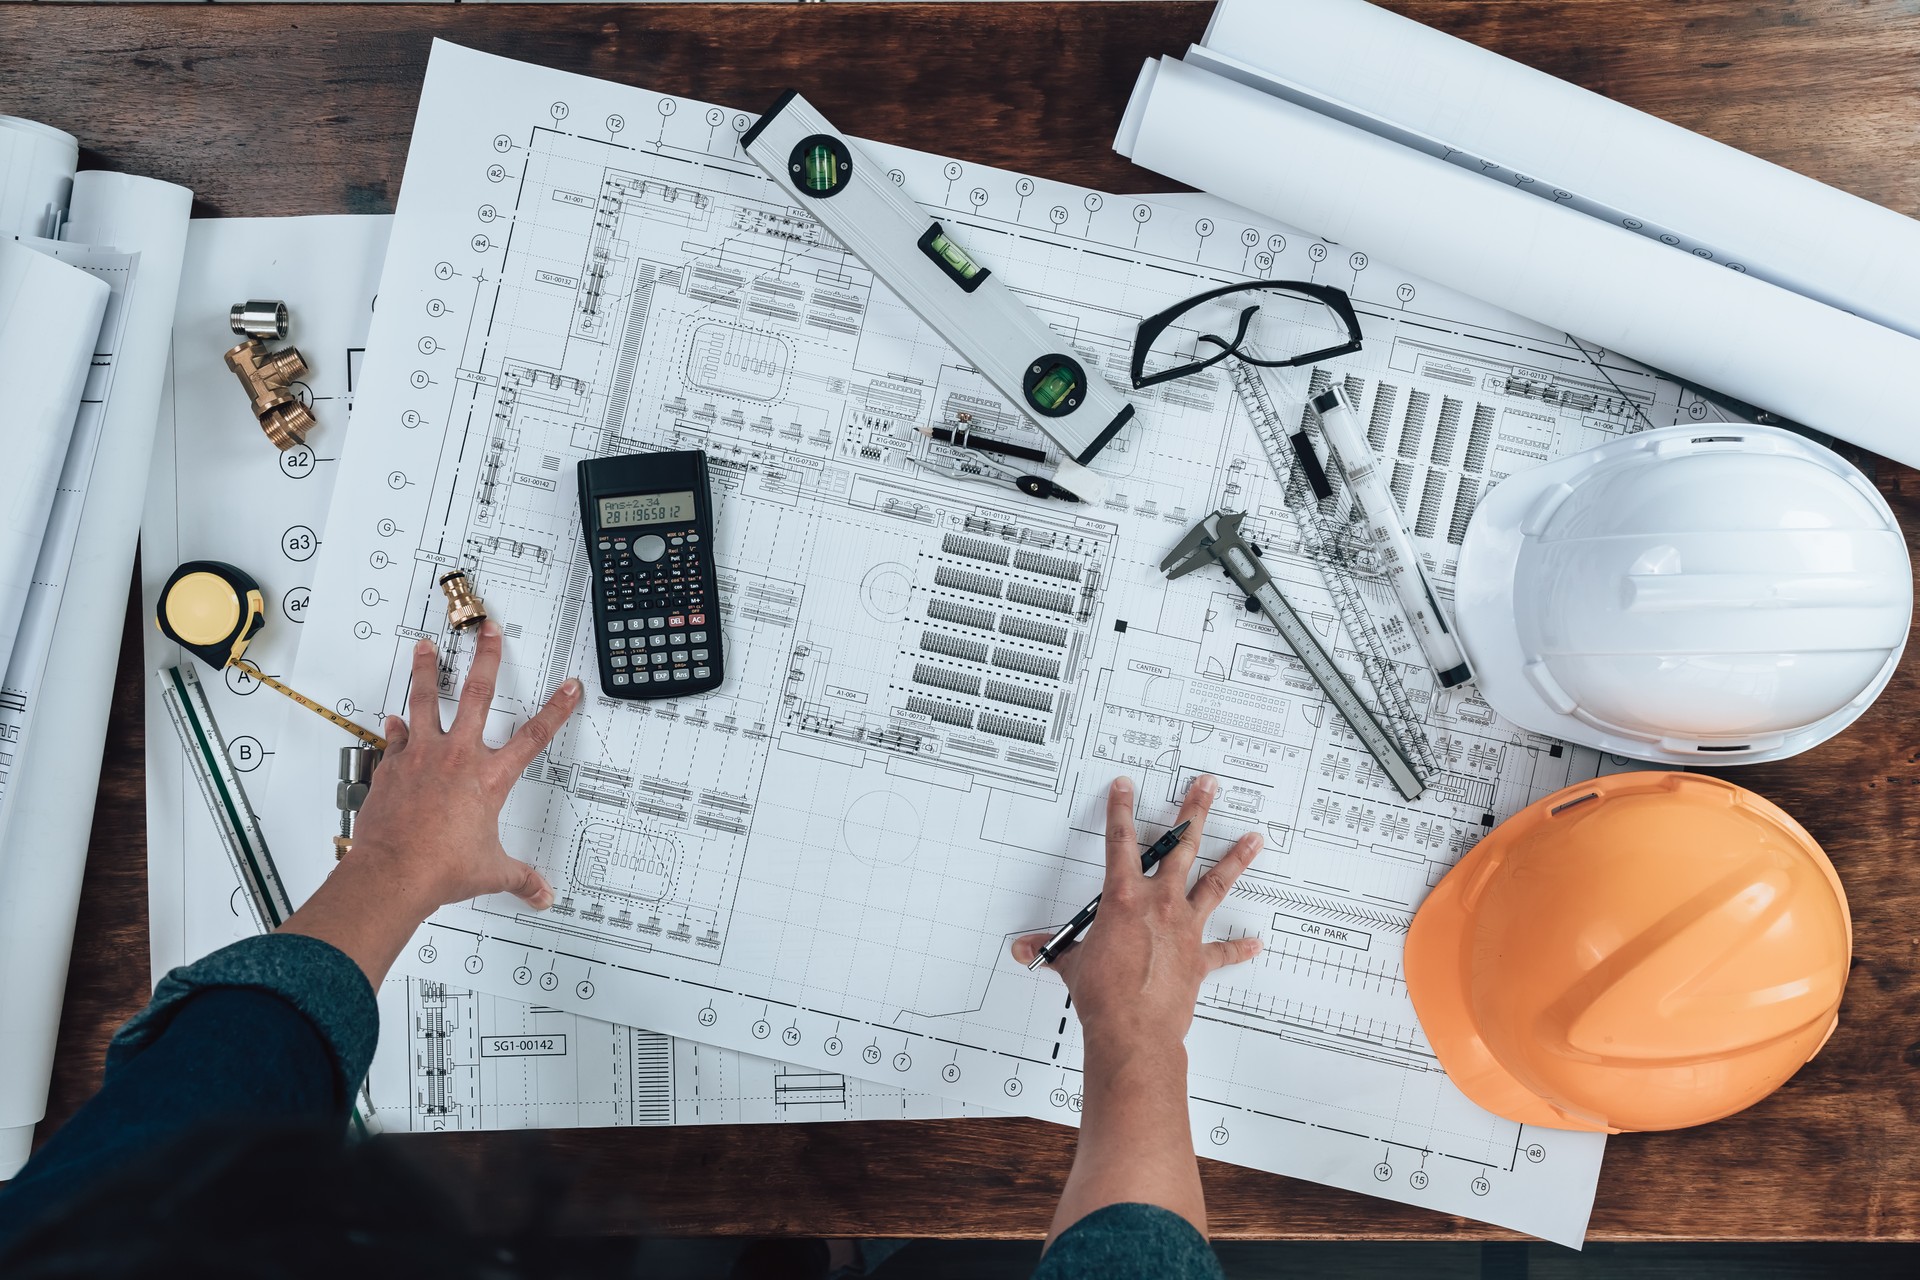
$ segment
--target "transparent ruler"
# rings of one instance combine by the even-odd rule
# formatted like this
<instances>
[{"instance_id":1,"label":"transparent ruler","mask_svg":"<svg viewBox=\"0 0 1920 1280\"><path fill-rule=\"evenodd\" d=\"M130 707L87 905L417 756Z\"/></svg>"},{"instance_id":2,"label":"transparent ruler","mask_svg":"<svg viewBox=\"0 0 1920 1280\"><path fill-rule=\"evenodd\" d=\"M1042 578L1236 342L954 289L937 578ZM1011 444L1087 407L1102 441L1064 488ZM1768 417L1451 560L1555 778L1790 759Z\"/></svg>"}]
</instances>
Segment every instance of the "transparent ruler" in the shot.
<instances>
[{"instance_id":1,"label":"transparent ruler","mask_svg":"<svg viewBox=\"0 0 1920 1280\"><path fill-rule=\"evenodd\" d=\"M1354 567L1342 548L1341 520L1336 516L1344 483L1336 466L1328 471L1325 482L1335 490L1330 498L1318 498L1307 482L1298 455L1257 368L1234 358L1226 362L1229 376L1284 493L1300 531L1303 551L1319 570L1376 698L1384 725L1396 738L1403 753L1419 764L1428 777L1442 771L1373 614L1364 601Z\"/></svg>"},{"instance_id":2,"label":"transparent ruler","mask_svg":"<svg viewBox=\"0 0 1920 1280\"><path fill-rule=\"evenodd\" d=\"M263 933L276 929L293 913L288 895L271 858L258 820L245 793L200 682L191 667L172 667L158 672L168 713L239 880L247 895Z\"/></svg>"}]
</instances>

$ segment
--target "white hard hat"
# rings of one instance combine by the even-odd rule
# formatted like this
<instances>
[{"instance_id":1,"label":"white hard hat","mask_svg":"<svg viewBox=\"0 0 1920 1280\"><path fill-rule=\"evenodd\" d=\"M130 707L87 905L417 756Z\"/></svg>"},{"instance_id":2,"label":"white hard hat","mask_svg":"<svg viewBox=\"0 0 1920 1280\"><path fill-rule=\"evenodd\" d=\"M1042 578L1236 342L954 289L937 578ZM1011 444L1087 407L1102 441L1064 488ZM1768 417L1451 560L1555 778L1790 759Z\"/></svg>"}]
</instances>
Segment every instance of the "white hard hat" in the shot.
<instances>
[{"instance_id":1,"label":"white hard hat","mask_svg":"<svg viewBox=\"0 0 1920 1280\"><path fill-rule=\"evenodd\" d=\"M1838 455L1800 436L1773 427L1680 426L1635 434L1512 476L1490 491L1473 516L1459 556L1456 602L1458 630L1484 697L1495 712L1529 730L1633 758L1674 764L1747 763L1788 757L1827 740L1858 717L1887 684L1903 651L1911 619L1913 586L1906 546L1890 507L1865 476Z\"/></svg>"}]
</instances>

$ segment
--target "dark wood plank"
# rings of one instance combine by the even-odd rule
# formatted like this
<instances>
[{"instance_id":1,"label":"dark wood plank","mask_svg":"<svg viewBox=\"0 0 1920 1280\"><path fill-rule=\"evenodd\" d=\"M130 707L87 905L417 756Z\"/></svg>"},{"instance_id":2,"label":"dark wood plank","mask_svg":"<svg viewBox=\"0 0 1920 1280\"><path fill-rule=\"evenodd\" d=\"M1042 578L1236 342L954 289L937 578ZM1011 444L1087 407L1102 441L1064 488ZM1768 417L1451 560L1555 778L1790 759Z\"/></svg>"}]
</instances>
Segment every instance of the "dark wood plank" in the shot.
<instances>
[{"instance_id":1,"label":"dark wood plank","mask_svg":"<svg viewBox=\"0 0 1920 1280\"><path fill-rule=\"evenodd\" d=\"M435 35L511 56L753 110L794 83L848 127L872 136L1114 190L1170 189L1109 150L1119 111L1142 58L1181 49L1201 33L1210 5L1194 4L885 6L0 6L0 109L74 130L91 166L146 172L193 186L202 213L244 215L391 210L428 45ZM1920 1239L1920 871L1914 867L1920 678L1909 667L1865 720L1837 740L1793 760L1733 774L1792 809L1826 845L1849 885L1856 921L1856 969L1839 1033L1817 1061L1760 1108L1701 1130L1615 1139L1593 1219L1595 1239ZM1833 0L1506 0L1393 0L1393 8L1906 212L1920 213L1920 4ZM473 1174L477 1200L509 1199L533 1170L571 1184L569 1223L578 1230L1029 1237L1041 1233L1070 1161L1072 1134L1034 1120L444 1136L407 1140L427 1158ZM146 994L140 665L134 619L129 619L47 1132L96 1086L105 1040ZM1494 1239L1492 1228L1203 1161L1213 1225L1223 1237ZM1883 465L1881 482L1908 529L1920 528L1920 476Z\"/></svg>"}]
</instances>

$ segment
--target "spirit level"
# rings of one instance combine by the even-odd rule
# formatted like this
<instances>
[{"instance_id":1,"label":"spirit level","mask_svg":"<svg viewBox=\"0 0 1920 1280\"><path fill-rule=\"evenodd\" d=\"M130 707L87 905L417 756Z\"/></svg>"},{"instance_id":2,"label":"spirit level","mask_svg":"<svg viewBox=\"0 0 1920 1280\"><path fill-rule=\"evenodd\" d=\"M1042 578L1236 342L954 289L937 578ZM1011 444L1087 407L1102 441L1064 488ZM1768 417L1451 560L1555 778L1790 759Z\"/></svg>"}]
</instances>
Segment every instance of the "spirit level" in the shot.
<instances>
[{"instance_id":1,"label":"spirit level","mask_svg":"<svg viewBox=\"0 0 1920 1280\"><path fill-rule=\"evenodd\" d=\"M1068 343L958 241L953 230L930 218L851 140L839 134L804 98L789 90L742 136L741 147L768 175L801 198L801 203L858 259L947 341L1065 454L1051 480L1081 500L1098 501L1106 483L1087 466L1134 414L1133 406L1076 356Z\"/></svg>"}]
</instances>

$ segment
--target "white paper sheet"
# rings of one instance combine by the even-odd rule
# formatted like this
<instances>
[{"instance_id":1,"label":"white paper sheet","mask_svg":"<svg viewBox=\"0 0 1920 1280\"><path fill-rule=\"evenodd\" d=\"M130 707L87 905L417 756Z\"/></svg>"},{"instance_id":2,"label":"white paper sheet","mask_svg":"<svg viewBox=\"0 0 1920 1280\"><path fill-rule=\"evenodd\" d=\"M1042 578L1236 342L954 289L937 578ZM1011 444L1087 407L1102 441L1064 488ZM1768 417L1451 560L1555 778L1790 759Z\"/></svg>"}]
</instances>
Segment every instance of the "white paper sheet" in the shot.
<instances>
[{"instance_id":1,"label":"white paper sheet","mask_svg":"<svg viewBox=\"0 0 1920 1280\"><path fill-rule=\"evenodd\" d=\"M47 125L17 117L0 115L0 238L27 237L58 238L67 211L78 160L78 141L71 135Z\"/></svg>"},{"instance_id":2,"label":"white paper sheet","mask_svg":"<svg viewBox=\"0 0 1920 1280\"><path fill-rule=\"evenodd\" d=\"M1556 329L1620 352L1910 465L1920 462L1920 340L1507 187L1406 147L1180 61L1163 59L1145 64L1117 142L1135 162L1241 205L1371 253Z\"/></svg>"},{"instance_id":3,"label":"white paper sheet","mask_svg":"<svg viewBox=\"0 0 1920 1280\"><path fill-rule=\"evenodd\" d=\"M66 243L49 251L108 279L114 290L21 626L0 694L0 975L0 1176L10 1176L24 1161L45 1103L104 741L129 582L192 195L176 185L122 174L86 172L75 177Z\"/></svg>"},{"instance_id":4,"label":"white paper sheet","mask_svg":"<svg viewBox=\"0 0 1920 1280\"><path fill-rule=\"evenodd\" d=\"M1237 79L1244 74L1235 62L1268 73L1264 87L1317 110L1444 158L1451 163L1718 263L1727 265L1920 338L1920 222L1493 53L1362 0L1221 0L1203 39L1186 60Z\"/></svg>"},{"instance_id":5,"label":"white paper sheet","mask_svg":"<svg viewBox=\"0 0 1920 1280\"><path fill-rule=\"evenodd\" d=\"M262 584L270 619L248 652L270 675L290 676L304 624L315 551L327 539L326 517L391 223L386 216L195 220L191 226L174 325L174 343L141 530L143 612L150 617L172 568L188 559L219 559L242 567ZM936 1117L989 1114L988 1109L669 1037L439 983L395 978L381 991L382 1035L368 1082L377 1120L386 1129L418 1130ZM255 925L157 690L148 681L146 738L149 920L153 978L253 932ZM281 454L260 432L221 354L233 341L226 324L229 305L247 298L284 299L292 309L292 338L310 367L298 390L319 421L306 446ZM219 676L203 671L203 687L251 798L263 801L284 719L307 714L231 668ZM144 628L146 665L153 670L192 659L152 627ZM332 795L332 775L305 780L315 795Z\"/></svg>"},{"instance_id":6,"label":"white paper sheet","mask_svg":"<svg viewBox=\"0 0 1920 1280\"><path fill-rule=\"evenodd\" d=\"M0 672L4 672L12 652L98 339L109 291L104 281L19 243L0 238L0 538Z\"/></svg>"},{"instance_id":7,"label":"white paper sheet","mask_svg":"<svg viewBox=\"0 0 1920 1280\"><path fill-rule=\"evenodd\" d=\"M1266 954L1206 987L1189 1048L1195 1142L1206 1155L1579 1241L1604 1148L1598 1137L1520 1127L1478 1111L1449 1085L1419 1031L1399 974L1402 932L1426 889L1500 816L1602 767L1599 758L1500 724L1469 688L1440 692L1422 668L1405 673L1449 773L1421 802L1403 804L1259 619L1200 577L1168 585L1155 566L1192 520L1219 505L1248 510L1276 575L1327 628L1334 614L1223 376L1157 387L1100 462L1113 491L1099 507L1070 507L928 474L917 426L957 412L1024 440L1016 415L738 153L747 114L529 67L439 44L431 60L295 682L365 722L404 703L413 639L441 644L444 695L456 688L469 643L446 632L435 574L460 562L509 634L492 734L503 735L569 673L592 675L571 471L577 458L649 448L704 447L712 464L729 680L715 695L643 705L592 698L510 798L502 838L558 887L551 914L488 898L437 912L401 957L409 973L793 1061L1071 1123L1079 1105L1080 1033L1052 975L1025 973L1004 956L1011 935L1061 921L1098 889L1103 791L1118 771L1141 779L1143 825L1165 823L1197 770L1228 779L1203 855L1255 824L1270 846L1215 921L1217 931L1262 933ZM1250 277L1317 278L1354 294L1368 345L1325 371L1348 379L1443 593L1477 495L1512 471L1635 429L1708 412L1646 370L1344 247L1259 219L1113 196L891 147L875 160L1069 336L1089 369L1123 370L1137 319L1195 292ZM296 896L326 874L330 800L292 780L328 771L337 733L304 716L284 736L266 822ZM1025 674L1025 703L985 697L1010 670Z\"/></svg>"}]
</instances>

